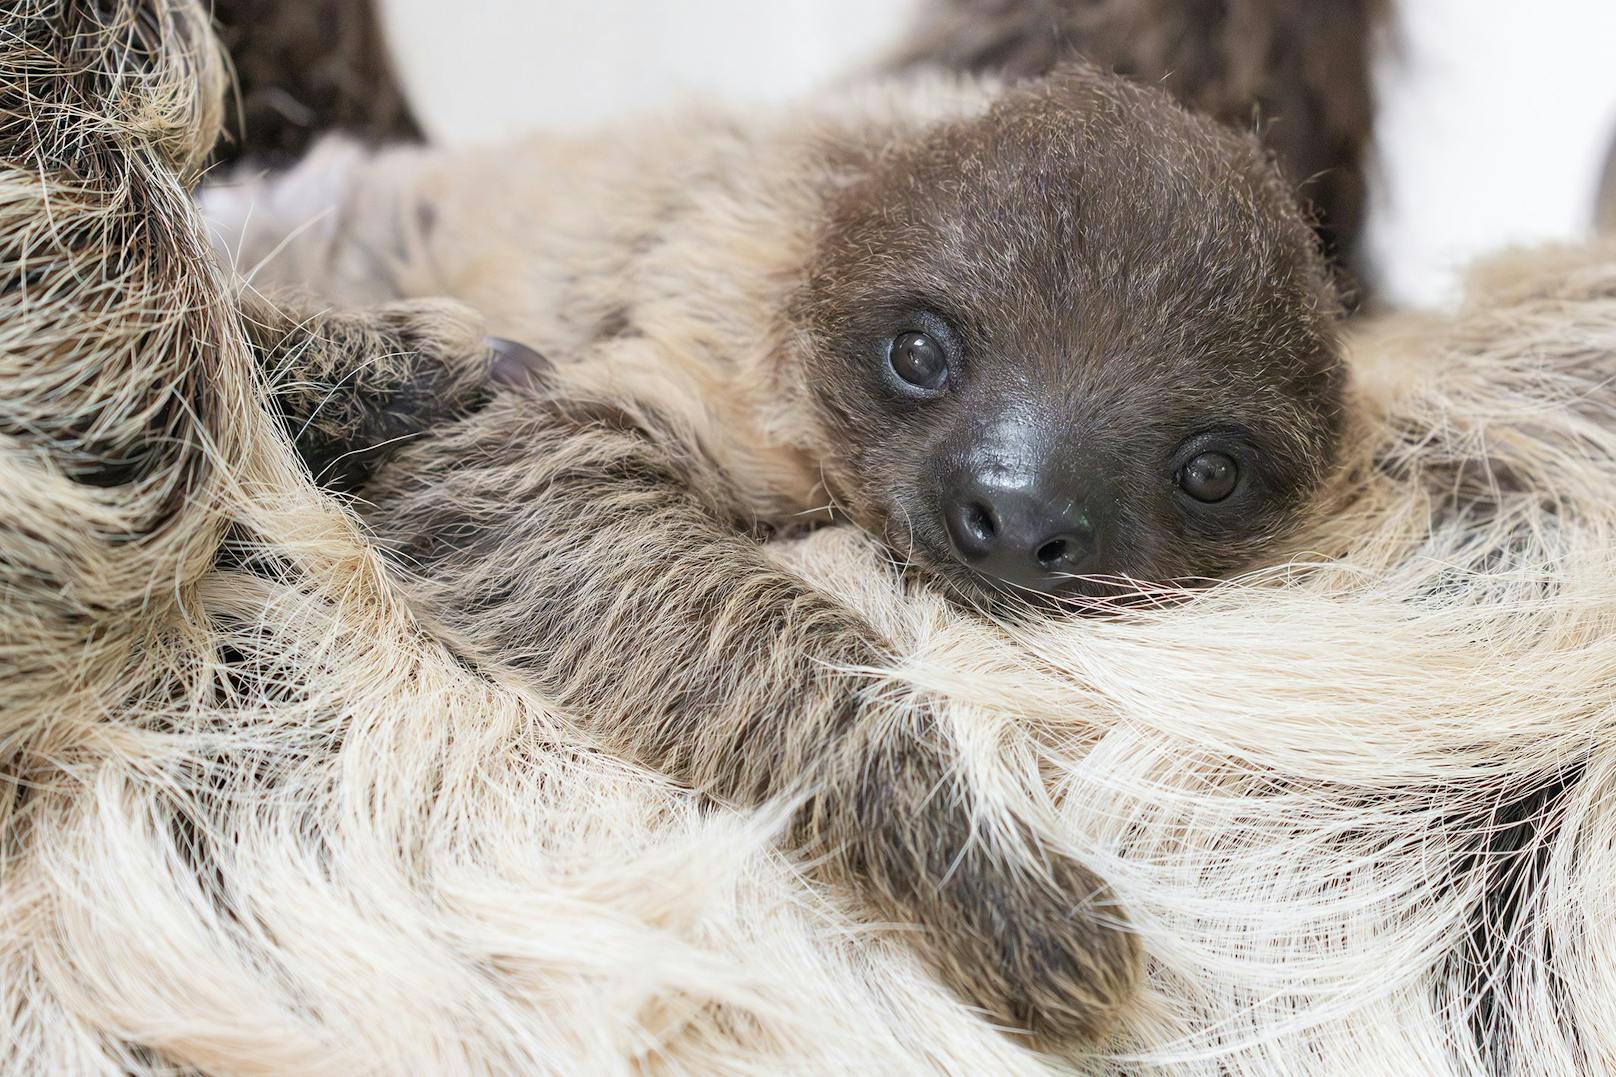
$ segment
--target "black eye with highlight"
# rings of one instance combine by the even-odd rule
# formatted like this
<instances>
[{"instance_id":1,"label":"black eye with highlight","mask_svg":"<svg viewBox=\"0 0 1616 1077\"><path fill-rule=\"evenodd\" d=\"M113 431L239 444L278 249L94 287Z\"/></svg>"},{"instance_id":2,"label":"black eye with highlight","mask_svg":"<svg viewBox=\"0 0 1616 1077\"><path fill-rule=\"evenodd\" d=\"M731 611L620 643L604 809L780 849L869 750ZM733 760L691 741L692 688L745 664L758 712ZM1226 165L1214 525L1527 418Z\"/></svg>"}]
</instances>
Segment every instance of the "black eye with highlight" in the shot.
<instances>
[{"instance_id":1,"label":"black eye with highlight","mask_svg":"<svg viewBox=\"0 0 1616 1077\"><path fill-rule=\"evenodd\" d=\"M942 345L930 335L916 331L907 331L893 338L888 349L888 361L893 371L904 384L928 393L939 392L946 385L949 374L948 363Z\"/></svg>"},{"instance_id":2,"label":"black eye with highlight","mask_svg":"<svg viewBox=\"0 0 1616 1077\"><path fill-rule=\"evenodd\" d=\"M1240 474L1238 465L1232 457L1220 451L1205 451L1196 455L1183 465L1176 476L1178 485L1187 495L1202 503L1216 503L1224 500L1232 494L1239 482Z\"/></svg>"}]
</instances>

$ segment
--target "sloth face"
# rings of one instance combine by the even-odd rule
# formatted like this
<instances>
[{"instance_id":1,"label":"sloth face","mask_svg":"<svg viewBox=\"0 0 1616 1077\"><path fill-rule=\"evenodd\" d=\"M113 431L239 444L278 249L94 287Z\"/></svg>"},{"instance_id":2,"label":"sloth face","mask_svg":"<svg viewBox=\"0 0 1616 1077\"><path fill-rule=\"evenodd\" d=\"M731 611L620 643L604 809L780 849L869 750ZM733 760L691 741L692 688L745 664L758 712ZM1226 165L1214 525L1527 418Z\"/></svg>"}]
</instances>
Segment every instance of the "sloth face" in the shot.
<instances>
[{"instance_id":1,"label":"sloth face","mask_svg":"<svg viewBox=\"0 0 1616 1077\"><path fill-rule=\"evenodd\" d=\"M981 117L943 127L882 154L866 175L838 196L795 313L809 342L804 378L822 426L826 478L841 505L905 556L977 591L1102 596L1149 583L1184 585L1250 566L1288 530L1327 473L1339 433L1342 374L1332 335L1338 307L1316 240L1285 185L1252 141L1184 113L1161 95L1079 68L1010 94Z\"/></svg>"}]
</instances>

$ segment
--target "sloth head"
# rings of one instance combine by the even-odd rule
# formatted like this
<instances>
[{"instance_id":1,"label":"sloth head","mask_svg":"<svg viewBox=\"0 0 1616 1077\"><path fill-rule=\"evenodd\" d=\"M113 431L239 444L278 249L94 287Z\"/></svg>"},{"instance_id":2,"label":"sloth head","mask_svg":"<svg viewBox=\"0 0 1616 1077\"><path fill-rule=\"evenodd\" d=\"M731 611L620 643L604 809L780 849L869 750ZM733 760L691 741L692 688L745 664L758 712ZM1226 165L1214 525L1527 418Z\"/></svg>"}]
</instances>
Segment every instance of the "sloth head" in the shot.
<instances>
[{"instance_id":1,"label":"sloth head","mask_svg":"<svg viewBox=\"0 0 1616 1077\"><path fill-rule=\"evenodd\" d=\"M1339 306L1316 241L1292 193L1254 140L1190 115L1157 93L1080 66L1008 93L988 110L883 149L859 178L836 194L794 314L805 342L802 387L814 402L825 478L839 504L906 556L976 590L1100 596L1146 584L1192 584L1250 565L1284 533L1325 477L1338 436L1342 373L1333 335Z\"/></svg>"}]
</instances>

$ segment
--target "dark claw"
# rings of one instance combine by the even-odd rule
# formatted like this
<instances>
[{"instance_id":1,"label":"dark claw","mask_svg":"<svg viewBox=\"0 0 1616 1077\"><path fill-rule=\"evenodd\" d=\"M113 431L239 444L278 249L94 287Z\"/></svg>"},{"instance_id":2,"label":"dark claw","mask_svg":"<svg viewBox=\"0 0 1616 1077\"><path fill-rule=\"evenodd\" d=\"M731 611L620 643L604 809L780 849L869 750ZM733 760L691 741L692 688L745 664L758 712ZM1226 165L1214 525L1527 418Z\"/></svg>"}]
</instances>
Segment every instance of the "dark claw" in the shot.
<instances>
[{"instance_id":1,"label":"dark claw","mask_svg":"<svg viewBox=\"0 0 1616 1077\"><path fill-rule=\"evenodd\" d=\"M494 385L523 389L539 388L543 383L546 375L553 370L553 364L541 354L523 344L505 338L487 337L487 344L490 356L489 379Z\"/></svg>"}]
</instances>

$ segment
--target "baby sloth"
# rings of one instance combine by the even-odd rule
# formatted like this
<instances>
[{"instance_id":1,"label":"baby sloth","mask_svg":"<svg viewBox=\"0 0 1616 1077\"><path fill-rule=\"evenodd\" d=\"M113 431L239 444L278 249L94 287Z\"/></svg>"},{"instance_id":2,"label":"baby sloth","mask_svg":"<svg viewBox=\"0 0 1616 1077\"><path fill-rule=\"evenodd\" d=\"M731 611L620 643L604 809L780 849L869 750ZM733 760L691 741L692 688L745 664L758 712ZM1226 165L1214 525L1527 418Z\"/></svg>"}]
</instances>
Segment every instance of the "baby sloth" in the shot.
<instances>
[{"instance_id":1,"label":"baby sloth","mask_svg":"<svg viewBox=\"0 0 1616 1077\"><path fill-rule=\"evenodd\" d=\"M896 648L871 623L776 565L758 539L817 520L850 518L959 595L1086 601L1146 584L1200 581L1257 563L1302 513L1331 463L1342 387L1329 274L1290 191L1253 140L1183 111L1162 94L1077 65L1007 90L991 82L917 82L862 91L752 125L705 117L592 139L537 138L486 152L323 148L290 175L206 193L222 242L261 267L256 283L297 283L343 303L446 295L474 306L497 335L524 341L550 360L507 345L493 368L502 387L470 414L469 378L443 370L475 361L401 338L387 363L308 358L272 317L253 328L269 369L298 375L281 406L317 474L335 460L357 481L386 440L429 427L364 486L367 517L436 630L479 665L523 678L595 730L603 744L732 804L799 797L786 838L822 878L855 889L880 918L907 924L934 971L992 1019L1056 1038L1098 1036L1126 1002L1139 974L1138 946L1101 884L1005 800L973 785L925 698L894 701L865 670L891 665ZM362 312L329 316L335 338L373 317Z\"/></svg>"}]
</instances>

